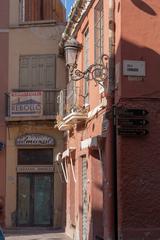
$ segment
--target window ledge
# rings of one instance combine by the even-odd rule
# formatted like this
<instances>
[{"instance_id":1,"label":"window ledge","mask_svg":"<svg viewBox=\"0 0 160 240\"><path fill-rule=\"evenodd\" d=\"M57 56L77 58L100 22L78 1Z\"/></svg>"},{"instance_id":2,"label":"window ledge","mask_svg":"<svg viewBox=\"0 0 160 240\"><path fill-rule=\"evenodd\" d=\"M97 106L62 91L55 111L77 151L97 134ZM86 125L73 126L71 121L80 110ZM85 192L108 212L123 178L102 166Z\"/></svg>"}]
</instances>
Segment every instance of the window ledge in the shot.
<instances>
[{"instance_id":1,"label":"window ledge","mask_svg":"<svg viewBox=\"0 0 160 240\"><path fill-rule=\"evenodd\" d=\"M54 25L58 23L56 21L52 21L48 22L39 21L37 22L27 22L16 24L10 24L10 28L9 26L10 29L23 28L38 27L47 27L51 26L49 27L53 26L51 27L56 26Z\"/></svg>"},{"instance_id":2,"label":"window ledge","mask_svg":"<svg viewBox=\"0 0 160 240\"><path fill-rule=\"evenodd\" d=\"M27 117L23 116L16 117L8 116L10 117L5 117L6 122L16 122L31 121L42 121L51 120L55 120L56 118L56 113L55 115L51 115L35 116L25 116Z\"/></svg>"},{"instance_id":3,"label":"window ledge","mask_svg":"<svg viewBox=\"0 0 160 240\"><path fill-rule=\"evenodd\" d=\"M30 21L21 21L20 20L19 25L32 25L43 24L47 24L50 23L48 24L52 23L56 23L57 21L53 19L51 20L44 20Z\"/></svg>"}]
</instances>

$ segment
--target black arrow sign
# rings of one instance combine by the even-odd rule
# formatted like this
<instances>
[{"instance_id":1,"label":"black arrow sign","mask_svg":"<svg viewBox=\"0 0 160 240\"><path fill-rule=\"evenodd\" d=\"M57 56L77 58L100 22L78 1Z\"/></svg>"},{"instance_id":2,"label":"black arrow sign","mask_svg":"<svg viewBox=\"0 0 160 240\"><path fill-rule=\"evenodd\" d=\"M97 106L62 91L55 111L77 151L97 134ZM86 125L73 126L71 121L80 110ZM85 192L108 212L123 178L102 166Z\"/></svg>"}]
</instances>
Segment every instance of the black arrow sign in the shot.
<instances>
[{"instance_id":1,"label":"black arrow sign","mask_svg":"<svg viewBox=\"0 0 160 240\"><path fill-rule=\"evenodd\" d=\"M131 109L123 108L119 108L118 111L119 116L123 116L128 117L137 116L141 117L139 116L146 116L148 113L148 111L144 109Z\"/></svg>"},{"instance_id":2,"label":"black arrow sign","mask_svg":"<svg viewBox=\"0 0 160 240\"><path fill-rule=\"evenodd\" d=\"M146 129L133 129L119 128L118 130L118 134L122 136L144 136L148 134L150 132Z\"/></svg>"},{"instance_id":3,"label":"black arrow sign","mask_svg":"<svg viewBox=\"0 0 160 240\"><path fill-rule=\"evenodd\" d=\"M123 118L119 118L118 121L118 125L125 126L146 126L149 122L145 119L131 119Z\"/></svg>"}]
</instances>

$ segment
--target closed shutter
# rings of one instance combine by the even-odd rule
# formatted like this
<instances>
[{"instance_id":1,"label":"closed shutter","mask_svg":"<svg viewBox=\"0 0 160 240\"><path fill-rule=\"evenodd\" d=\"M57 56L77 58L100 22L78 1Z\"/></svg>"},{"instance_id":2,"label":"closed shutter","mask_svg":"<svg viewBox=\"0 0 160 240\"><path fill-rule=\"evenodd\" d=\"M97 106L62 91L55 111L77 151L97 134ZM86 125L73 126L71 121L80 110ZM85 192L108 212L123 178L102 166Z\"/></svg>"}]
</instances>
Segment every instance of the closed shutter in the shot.
<instances>
[{"instance_id":1,"label":"closed shutter","mask_svg":"<svg viewBox=\"0 0 160 240\"><path fill-rule=\"evenodd\" d=\"M29 63L30 65L30 58L28 57L24 57L20 58L20 81L19 85L20 83L20 88L22 89L26 89L30 88L30 73L29 69L30 69Z\"/></svg>"},{"instance_id":2,"label":"closed shutter","mask_svg":"<svg viewBox=\"0 0 160 240\"><path fill-rule=\"evenodd\" d=\"M53 19L53 0L43 0L43 16L44 20L49 20Z\"/></svg>"},{"instance_id":3,"label":"closed shutter","mask_svg":"<svg viewBox=\"0 0 160 240\"><path fill-rule=\"evenodd\" d=\"M25 9L24 14L25 14L24 21L35 21L52 20L53 18L53 0L24 0L24 9Z\"/></svg>"},{"instance_id":4,"label":"closed shutter","mask_svg":"<svg viewBox=\"0 0 160 240\"><path fill-rule=\"evenodd\" d=\"M39 90L42 89L54 89L56 86L56 56L54 55L36 55L34 56L21 56L20 61L20 88L23 89Z\"/></svg>"},{"instance_id":5,"label":"closed shutter","mask_svg":"<svg viewBox=\"0 0 160 240\"><path fill-rule=\"evenodd\" d=\"M31 66L29 67L32 69L29 69L30 73L30 79L31 83L30 84L30 88L37 88L35 87L39 86L40 73L38 67L39 69L39 61L38 56L37 58L36 56L32 58L30 62Z\"/></svg>"},{"instance_id":6,"label":"closed shutter","mask_svg":"<svg viewBox=\"0 0 160 240\"><path fill-rule=\"evenodd\" d=\"M56 62L55 59L56 61L55 57L51 56L50 56L46 58L46 80L45 82L47 87L50 88L50 87L55 88L55 79L56 71L56 67L52 67L55 66L56 66ZM54 82L53 80L54 78Z\"/></svg>"}]
</instances>

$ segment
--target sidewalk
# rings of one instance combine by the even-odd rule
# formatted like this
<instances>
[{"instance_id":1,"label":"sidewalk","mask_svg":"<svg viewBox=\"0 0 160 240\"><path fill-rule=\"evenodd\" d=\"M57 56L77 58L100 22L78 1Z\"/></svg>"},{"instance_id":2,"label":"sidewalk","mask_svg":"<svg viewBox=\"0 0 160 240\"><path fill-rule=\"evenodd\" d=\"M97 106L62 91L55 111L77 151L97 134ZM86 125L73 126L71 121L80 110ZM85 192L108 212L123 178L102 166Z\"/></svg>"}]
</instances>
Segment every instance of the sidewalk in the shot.
<instances>
[{"instance_id":1,"label":"sidewalk","mask_svg":"<svg viewBox=\"0 0 160 240\"><path fill-rule=\"evenodd\" d=\"M70 238L65 234L61 232L55 232L51 229L44 229L34 228L22 229L16 228L18 229L10 229L5 231L5 240L73 240Z\"/></svg>"}]
</instances>

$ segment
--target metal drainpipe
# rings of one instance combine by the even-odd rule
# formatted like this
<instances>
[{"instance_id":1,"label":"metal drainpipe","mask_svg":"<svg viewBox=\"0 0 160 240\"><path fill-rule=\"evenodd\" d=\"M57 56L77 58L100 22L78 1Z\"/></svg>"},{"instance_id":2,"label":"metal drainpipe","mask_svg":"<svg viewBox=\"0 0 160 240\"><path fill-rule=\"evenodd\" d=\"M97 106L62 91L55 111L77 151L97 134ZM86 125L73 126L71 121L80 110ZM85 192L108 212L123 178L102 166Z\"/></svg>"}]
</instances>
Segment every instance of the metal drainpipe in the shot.
<instances>
[{"instance_id":1,"label":"metal drainpipe","mask_svg":"<svg viewBox=\"0 0 160 240\"><path fill-rule=\"evenodd\" d=\"M108 103L106 116L108 116L108 127L106 141L105 149L107 150L105 154L106 158L104 162L105 166L104 167L105 174L104 181L104 207L105 211L104 216L104 239L109 240L113 240L118 239L117 228L117 186L116 153L116 135L114 119L114 96L115 74L115 0L109 0L109 82L107 95L107 99Z\"/></svg>"}]
</instances>

